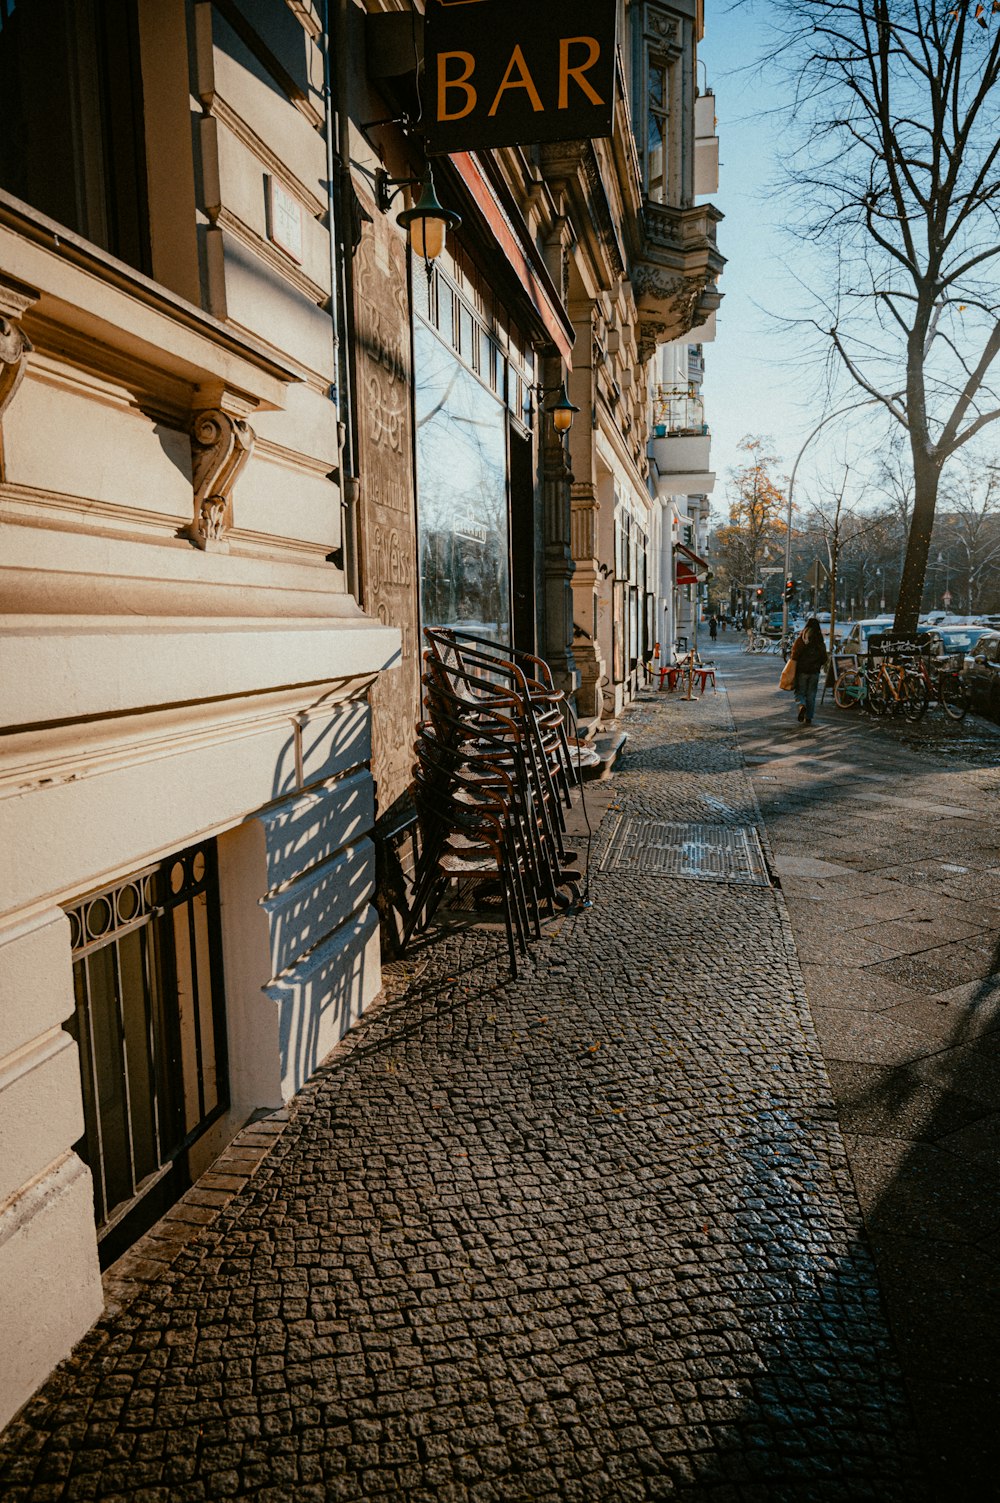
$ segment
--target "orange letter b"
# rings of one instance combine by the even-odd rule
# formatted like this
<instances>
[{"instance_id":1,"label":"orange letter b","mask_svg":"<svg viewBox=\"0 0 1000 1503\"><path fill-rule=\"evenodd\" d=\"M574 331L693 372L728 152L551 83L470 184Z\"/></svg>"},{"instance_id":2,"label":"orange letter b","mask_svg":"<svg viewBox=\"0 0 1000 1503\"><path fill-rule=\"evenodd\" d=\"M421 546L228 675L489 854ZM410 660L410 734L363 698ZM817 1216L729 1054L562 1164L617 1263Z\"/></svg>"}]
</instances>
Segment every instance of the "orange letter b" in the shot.
<instances>
[{"instance_id":1,"label":"orange letter b","mask_svg":"<svg viewBox=\"0 0 1000 1503\"><path fill-rule=\"evenodd\" d=\"M477 102L477 92L468 81L474 72L475 60L470 53L463 51L439 53L438 62L437 121L456 120L468 115L475 107ZM448 94L451 89L462 89L465 95L465 107L451 113L447 110ZM447 74L448 60L458 58L464 63L464 71L457 77L449 78Z\"/></svg>"}]
</instances>

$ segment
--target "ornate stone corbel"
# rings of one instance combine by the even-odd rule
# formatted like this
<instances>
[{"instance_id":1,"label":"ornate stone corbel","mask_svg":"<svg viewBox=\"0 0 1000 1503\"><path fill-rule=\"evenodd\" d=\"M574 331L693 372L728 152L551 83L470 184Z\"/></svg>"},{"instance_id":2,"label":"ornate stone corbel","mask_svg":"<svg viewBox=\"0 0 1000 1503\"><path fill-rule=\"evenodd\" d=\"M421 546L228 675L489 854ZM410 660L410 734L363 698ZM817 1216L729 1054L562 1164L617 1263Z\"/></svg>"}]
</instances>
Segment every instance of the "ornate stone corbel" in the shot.
<instances>
[{"instance_id":1,"label":"ornate stone corbel","mask_svg":"<svg viewBox=\"0 0 1000 1503\"><path fill-rule=\"evenodd\" d=\"M209 407L193 413L191 428L194 496L194 517L186 533L198 547L207 551L229 551L226 535L231 524L233 491L238 477L253 451L256 435L246 420L226 412L220 407Z\"/></svg>"},{"instance_id":2,"label":"ornate stone corbel","mask_svg":"<svg viewBox=\"0 0 1000 1503\"><path fill-rule=\"evenodd\" d=\"M20 318L37 300L38 294L18 284L0 280L0 418L13 399L25 373L27 356L33 349L32 343L19 325Z\"/></svg>"}]
</instances>

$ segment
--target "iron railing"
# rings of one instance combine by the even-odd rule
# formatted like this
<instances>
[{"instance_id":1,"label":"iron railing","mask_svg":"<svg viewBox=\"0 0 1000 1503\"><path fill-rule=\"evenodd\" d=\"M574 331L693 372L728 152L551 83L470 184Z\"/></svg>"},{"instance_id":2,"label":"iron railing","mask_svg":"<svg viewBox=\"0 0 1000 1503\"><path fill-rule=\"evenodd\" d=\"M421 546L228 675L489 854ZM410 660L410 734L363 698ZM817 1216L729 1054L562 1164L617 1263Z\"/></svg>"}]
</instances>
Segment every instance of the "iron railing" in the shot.
<instances>
[{"instance_id":1,"label":"iron railing","mask_svg":"<svg viewBox=\"0 0 1000 1503\"><path fill-rule=\"evenodd\" d=\"M693 388L657 385L653 390L653 424L658 436L691 435L706 436L709 430L705 421L703 399Z\"/></svg>"}]
</instances>

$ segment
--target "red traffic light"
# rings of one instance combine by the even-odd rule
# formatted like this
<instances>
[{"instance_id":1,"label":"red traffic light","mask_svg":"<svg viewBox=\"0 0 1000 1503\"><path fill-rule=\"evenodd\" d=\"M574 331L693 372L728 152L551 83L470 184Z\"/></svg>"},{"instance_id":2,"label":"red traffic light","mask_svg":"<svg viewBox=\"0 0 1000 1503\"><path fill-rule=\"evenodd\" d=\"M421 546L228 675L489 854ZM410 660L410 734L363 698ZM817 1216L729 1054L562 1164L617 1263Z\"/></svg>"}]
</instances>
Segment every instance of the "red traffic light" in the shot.
<instances>
[{"instance_id":1,"label":"red traffic light","mask_svg":"<svg viewBox=\"0 0 1000 1503\"><path fill-rule=\"evenodd\" d=\"M796 583L794 578L790 576L785 580L785 598L790 599L794 596L796 588Z\"/></svg>"}]
</instances>

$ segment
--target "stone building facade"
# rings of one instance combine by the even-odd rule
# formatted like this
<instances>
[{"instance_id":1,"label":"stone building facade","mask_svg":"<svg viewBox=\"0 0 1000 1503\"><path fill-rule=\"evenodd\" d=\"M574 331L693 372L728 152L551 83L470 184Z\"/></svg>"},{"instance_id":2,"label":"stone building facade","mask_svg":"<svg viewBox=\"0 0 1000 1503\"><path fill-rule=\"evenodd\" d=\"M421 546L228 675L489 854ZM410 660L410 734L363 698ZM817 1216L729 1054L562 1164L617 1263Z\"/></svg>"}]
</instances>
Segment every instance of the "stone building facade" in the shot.
<instances>
[{"instance_id":1,"label":"stone building facade","mask_svg":"<svg viewBox=\"0 0 1000 1503\"><path fill-rule=\"evenodd\" d=\"M48 5L0 6L0 83L5 117L0 159L0 552L2 743L0 758L0 1272L0 1418L8 1418L101 1311L100 1266L198 1174L254 1111L278 1106L298 1088L380 987L378 926L374 909L369 684L398 658L400 633L363 614L347 588L335 255L328 217L330 156L322 26L311 5L186 3L182 0L63 1Z\"/></svg>"},{"instance_id":2,"label":"stone building facade","mask_svg":"<svg viewBox=\"0 0 1000 1503\"><path fill-rule=\"evenodd\" d=\"M0 1422L8 1418L101 1310L100 1269L205 1166L248 1117L293 1095L381 985L374 846L406 799L419 694L421 626L450 623L485 631L545 657L586 724L622 707L652 659L660 514L650 490L648 368L655 350L708 316L717 301L716 211L693 200L698 0L631 0L618 6L617 101L608 139L511 146L434 158L436 192L463 220L431 267L415 257L395 217L427 173L417 99L423 7L382 0L107 0L0 1L0 88L7 118L0 153L0 556L2 723L0 839L9 858L0 877L0 1278ZM579 412L567 443L547 412L563 382Z\"/></svg>"}]
</instances>

